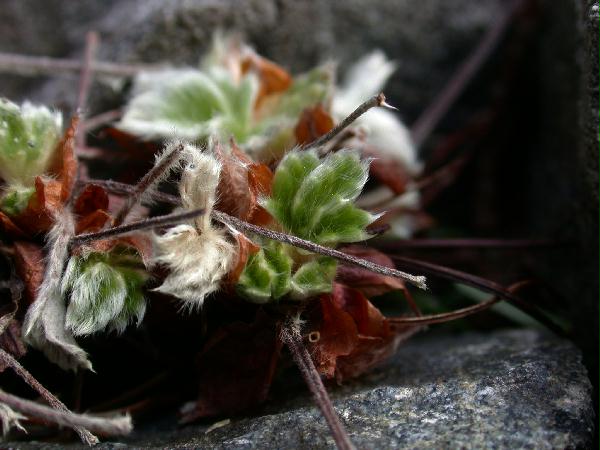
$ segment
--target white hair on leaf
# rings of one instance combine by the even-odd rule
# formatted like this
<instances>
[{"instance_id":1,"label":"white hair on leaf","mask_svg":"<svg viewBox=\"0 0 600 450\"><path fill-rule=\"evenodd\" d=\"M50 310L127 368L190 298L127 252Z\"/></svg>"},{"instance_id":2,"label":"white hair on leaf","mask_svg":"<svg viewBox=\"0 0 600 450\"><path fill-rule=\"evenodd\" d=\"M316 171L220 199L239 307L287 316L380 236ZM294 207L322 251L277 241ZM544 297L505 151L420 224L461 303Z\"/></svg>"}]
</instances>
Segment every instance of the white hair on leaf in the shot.
<instances>
[{"instance_id":1,"label":"white hair on leaf","mask_svg":"<svg viewBox=\"0 0 600 450\"><path fill-rule=\"evenodd\" d=\"M231 269L235 252L235 246L227 240L225 230L218 228L213 228L210 221L210 215L216 199L216 193L221 167L215 156L202 152L194 146L188 145L184 151L186 162L179 189L183 206L187 209L204 208L206 213L194 221L194 226L187 224L175 226L161 236L154 235L154 263L164 265L170 269L170 273L156 291L175 296L184 301L184 308L192 309L201 307L206 296L218 290L221 280Z\"/></svg>"},{"instance_id":2,"label":"white hair on leaf","mask_svg":"<svg viewBox=\"0 0 600 450\"><path fill-rule=\"evenodd\" d=\"M27 418L14 410L4 403L0 403L0 421L2 428L2 434L4 438L13 427L25 432L26 431L23 427L20 422L22 420L27 420Z\"/></svg>"}]
</instances>

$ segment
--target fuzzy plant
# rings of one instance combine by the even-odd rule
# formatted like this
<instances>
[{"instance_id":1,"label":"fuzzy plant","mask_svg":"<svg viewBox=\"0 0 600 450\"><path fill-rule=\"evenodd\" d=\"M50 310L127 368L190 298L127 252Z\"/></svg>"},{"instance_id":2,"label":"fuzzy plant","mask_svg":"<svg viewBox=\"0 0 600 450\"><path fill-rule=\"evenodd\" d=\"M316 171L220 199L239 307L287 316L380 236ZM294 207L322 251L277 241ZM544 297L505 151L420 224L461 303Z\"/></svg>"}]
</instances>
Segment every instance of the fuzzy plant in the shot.
<instances>
[{"instance_id":1,"label":"fuzzy plant","mask_svg":"<svg viewBox=\"0 0 600 450\"><path fill-rule=\"evenodd\" d=\"M107 252L90 252L70 258L62 279L61 290L64 296L69 298L66 314L65 325L76 336L87 335L106 330L112 330L122 333L130 322L140 323L145 315L146 303L142 289L149 276L142 266L139 256L135 251L117 247Z\"/></svg>"},{"instance_id":2,"label":"fuzzy plant","mask_svg":"<svg viewBox=\"0 0 600 450\"><path fill-rule=\"evenodd\" d=\"M5 183L0 199L0 209L11 215L17 215L26 207L29 199L34 190L34 183L35 177L44 173L52 162L55 150L62 134L62 116L60 112L54 112L44 106L35 106L28 102L24 102L21 106L4 99L0 99L0 177Z\"/></svg>"},{"instance_id":3,"label":"fuzzy plant","mask_svg":"<svg viewBox=\"0 0 600 450\"><path fill-rule=\"evenodd\" d=\"M332 70L327 66L319 67L292 80L282 69L258 56L251 48L240 43L230 36L216 35L212 49L197 68L181 69L170 69L154 72L143 72L136 77L131 98L117 127L122 130L144 139L184 139L194 143L206 143L209 137L224 140L234 137L237 143L250 153L257 155L265 151L282 153L293 137L293 128L302 109L327 100L331 93ZM274 86L267 87L259 82L261 71L269 71L270 76L279 77Z\"/></svg>"},{"instance_id":4,"label":"fuzzy plant","mask_svg":"<svg viewBox=\"0 0 600 450\"><path fill-rule=\"evenodd\" d=\"M367 182L369 162L361 159L356 151L342 150L320 159L315 149L302 151L295 149L286 155L275 171L271 196L261 202L277 223L285 232L325 246L361 241L370 237L364 228L378 217L355 206L354 202ZM311 255L278 242L265 246L249 258L238 282L237 289L242 296L256 303L266 303L288 296L292 299L305 299L320 293L331 291L336 272L337 262L330 257Z\"/></svg>"},{"instance_id":5,"label":"fuzzy plant","mask_svg":"<svg viewBox=\"0 0 600 450\"><path fill-rule=\"evenodd\" d=\"M202 208L205 213L190 224L181 224L171 228L164 235L154 235L154 264L159 264L168 268L170 273L156 291L182 299L184 309L192 310L201 307L206 296L214 292L219 288L221 280L231 268L235 254L235 247L226 237L225 230L212 226L210 215L216 199L216 191L222 166L210 152L203 152L195 146L187 145L184 151L185 164L179 187L180 197L184 209L190 210Z\"/></svg>"}]
</instances>

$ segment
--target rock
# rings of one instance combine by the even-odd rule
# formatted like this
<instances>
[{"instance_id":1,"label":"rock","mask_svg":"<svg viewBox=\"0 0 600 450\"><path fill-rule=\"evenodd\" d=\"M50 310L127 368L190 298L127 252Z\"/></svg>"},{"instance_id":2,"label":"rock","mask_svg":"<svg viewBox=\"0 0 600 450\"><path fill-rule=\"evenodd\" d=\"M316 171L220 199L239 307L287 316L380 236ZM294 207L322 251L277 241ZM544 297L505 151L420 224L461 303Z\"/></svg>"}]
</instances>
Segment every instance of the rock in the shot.
<instances>
[{"instance_id":1,"label":"rock","mask_svg":"<svg viewBox=\"0 0 600 450\"><path fill-rule=\"evenodd\" d=\"M543 449L587 448L591 445L594 423L594 414L590 396L591 388L579 351L569 342L532 330L510 330L485 334L469 333L461 335L422 335L407 343L392 360L365 376L332 390L336 406L357 448L411 448L415 449L492 448L505 449L520 448ZM335 448L323 418L304 394L279 406L269 406L267 415L237 419L206 434L208 424L189 426L178 430L168 429L141 431L119 443L105 443L96 448L217 448L221 449L264 448L293 449L299 448L326 449ZM59 448L52 444L27 443L18 448Z\"/></svg>"},{"instance_id":2,"label":"rock","mask_svg":"<svg viewBox=\"0 0 600 450\"><path fill-rule=\"evenodd\" d=\"M195 64L210 42L213 31L217 29L241 31L261 52L294 71L302 71L331 58L346 66L374 48L381 48L398 62L398 70L391 81L387 94L410 123L431 100L497 17L502 4L501 0L456 0L452 2L440 2L436 0L421 0L417 8L412 1L373 0L367 5L361 0L334 2L326 0L254 0L242 2L234 0L126 0L106 5L95 21L83 21L87 28L99 30L102 40L99 56L103 60L127 62L156 62L169 61L175 64ZM53 80L38 92L19 92L40 101L72 106L77 95L73 91L73 79ZM76 16L59 14L62 18L60 30L81 29L78 43L71 32L61 39L74 45L73 57L79 57L84 39L81 23ZM55 11L69 11L73 3L65 0L53 0ZM94 12L104 2L88 0L95 4Z\"/></svg>"}]
</instances>

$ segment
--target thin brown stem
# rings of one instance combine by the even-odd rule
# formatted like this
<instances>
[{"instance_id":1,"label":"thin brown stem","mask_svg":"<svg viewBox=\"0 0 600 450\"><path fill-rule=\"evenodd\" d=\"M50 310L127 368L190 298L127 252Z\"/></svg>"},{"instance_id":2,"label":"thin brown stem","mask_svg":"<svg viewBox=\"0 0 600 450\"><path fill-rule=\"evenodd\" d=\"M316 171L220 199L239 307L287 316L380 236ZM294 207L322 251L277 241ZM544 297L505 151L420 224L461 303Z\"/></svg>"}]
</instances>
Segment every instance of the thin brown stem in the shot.
<instances>
[{"instance_id":1,"label":"thin brown stem","mask_svg":"<svg viewBox=\"0 0 600 450\"><path fill-rule=\"evenodd\" d=\"M519 249L542 248L554 247L564 244L560 242L548 239L507 239L485 238L455 238L451 239L409 239L392 242L386 242L378 244L387 251L392 251L408 249L495 249L504 250Z\"/></svg>"},{"instance_id":2,"label":"thin brown stem","mask_svg":"<svg viewBox=\"0 0 600 450\"><path fill-rule=\"evenodd\" d=\"M291 319L288 324L283 328L280 335L282 342L287 345L312 395L315 402L321 411L328 424L335 442L338 449L343 450L350 450L355 449L346 430L334 408L329 396L318 372L303 342L301 333Z\"/></svg>"},{"instance_id":3,"label":"thin brown stem","mask_svg":"<svg viewBox=\"0 0 600 450\"><path fill-rule=\"evenodd\" d=\"M30 386L54 409L65 412L70 412L68 408L56 397L49 391L32 375L11 355L0 348L0 360L6 365L12 368L15 372L21 378ZM74 429L81 439L83 443L92 446L99 442L98 438L82 426L73 426Z\"/></svg>"},{"instance_id":4,"label":"thin brown stem","mask_svg":"<svg viewBox=\"0 0 600 450\"><path fill-rule=\"evenodd\" d=\"M77 107L79 114L84 114L91 85L92 80L93 64L99 43L99 38L97 32L91 31L86 34L86 43L80 78L78 94Z\"/></svg>"},{"instance_id":5,"label":"thin brown stem","mask_svg":"<svg viewBox=\"0 0 600 450\"><path fill-rule=\"evenodd\" d=\"M179 157L184 148L183 144L179 144L168 150L156 160L155 164L150 171L148 171L136 185L127 200L117 214L112 227L120 226L125 220L127 216L136 205L140 203L141 199L145 192L161 179Z\"/></svg>"},{"instance_id":6,"label":"thin brown stem","mask_svg":"<svg viewBox=\"0 0 600 450\"><path fill-rule=\"evenodd\" d=\"M82 122L81 127L83 132L88 132L110 123L118 119L123 115L123 111L119 109L111 110L96 115L87 119Z\"/></svg>"},{"instance_id":7,"label":"thin brown stem","mask_svg":"<svg viewBox=\"0 0 600 450\"><path fill-rule=\"evenodd\" d=\"M73 74L82 72L83 62L79 60L34 56L6 53L0 53L0 72L20 75L25 76L44 76L62 74ZM92 66L95 73L106 76L131 78L141 71L153 71L162 69L159 65L139 64L127 64L103 62L95 61Z\"/></svg>"},{"instance_id":8,"label":"thin brown stem","mask_svg":"<svg viewBox=\"0 0 600 450\"><path fill-rule=\"evenodd\" d=\"M321 254L347 263L361 267L373 272L392 277L401 279L422 289L427 289L426 282L426 277L412 274L376 264L370 261L353 256L334 249L322 246L313 242L280 232L275 231L251 224L229 215L220 211L215 210L211 213L213 218L246 233L253 233L309 251L313 253Z\"/></svg>"},{"instance_id":9,"label":"thin brown stem","mask_svg":"<svg viewBox=\"0 0 600 450\"><path fill-rule=\"evenodd\" d=\"M395 255L388 255L395 261L414 269L456 282L474 287L482 291L494 294L508 301L515 306L522 310L552 331L558 335L565 336L566 334L564 330L545 315L534 306L526 302L506 289L501 285L495 282L464 272L454 269L424 261Z\"/></svg>"},{"instance_id":10,"label":"thin brown stem","mask_svg":"<svg viewBox=\"0 0 600 450\"><path fill-rule=\"evenodd\" d=\"M13 395L0 390L0 402L4 403L13 409L28 416L39 418L52 423L73 428L78 427L83 427L103 435L112 436L129 434L132 429L131 417L127 416L112 418L106 418L77 414L67 411L59 411L43 405Z\"/></svg>"},{"instance_id":11,"label":"thin brown stem","mask_svg":"<svg viewBox=\"0 0 600 450\"><path fill-rule=\"evenodd\" d=\"M134 232L171 225L176 224L190 220L204 214L205 210L201 208L182 213L178 213L155 217L150 218L115 227L105 230L93 233L84 233L73 237L70 242L71 246L84 244L92 241L114 237Z\"/></svg>"},{"instance_id":12,"label":"thin brown stem","mask_svg":"<svg viewBox=\"0 0 600 450\"><path fill-rule=\"evenodd\" d=\"M459 319L486 310L503 299L498 296L495 296L488 300L469 307L462 308L451 312L417 317L386 317L390 322L397 325L424 325L442 323ZM531 284L531 281L525 280L514 284L505 289L508 292L514 293L522 288Z\"/></svg>"},{"instance_id":13,"label":"thin brown stem","mask_svg":"<svg viewBox=\"0 0 600 450\"><path fill-rule=\"evenodd\" d=\"M386 103L385 94L381 93L366 101L357 108L349 115L327 133L310 143L303 146L306 148L313 147L318 148L330 141L362 115L370 109L374 107L384 107L392 109L397 109Z\"/></svg>"},{"instance_id":14,"label":"thin brown stem","mask_svg":"<svg viewBox=\"0 0 600 450\"><path fill-rule=\"evenodd\" d=\"M300 238L254 225L217 210L213 210L211 214L212 218L227 225L231 226L242 232L258 234L269 239L281 242L319 254L325 255L344 262L364 268L373 272L401 279L414 285L422 289L426 289L426 277L414 275L376 264L371 262ZM85 182L101 185L114 192L126 194L132 192L133 186L108 180L88 180ZM154 198L172 204L178 204L179 200L176 196L160 193L153 193Z\"/></svg>"},{"instance_id":15,"label":"thin brown stem","mask_svg":"<svg viewBox=\"0 0 600 450\"><path fill-rule=\"evenodd\" d=\"M519 0L513 0L501 13L496 19L479 44L461 65L436 98L434 102L422 113L410 130L415 146L420 147L463 92L475 75L497 46L507 29L518 6L522 2Z\"/></svg>"}]
</instances>

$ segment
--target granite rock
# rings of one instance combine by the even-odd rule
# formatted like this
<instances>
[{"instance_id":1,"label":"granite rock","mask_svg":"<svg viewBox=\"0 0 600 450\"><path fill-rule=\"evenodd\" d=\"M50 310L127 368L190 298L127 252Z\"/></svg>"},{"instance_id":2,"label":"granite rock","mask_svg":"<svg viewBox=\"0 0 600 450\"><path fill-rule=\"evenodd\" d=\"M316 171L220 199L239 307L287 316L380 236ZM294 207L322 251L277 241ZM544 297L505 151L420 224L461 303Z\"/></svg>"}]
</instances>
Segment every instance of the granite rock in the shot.
<instances>
[{"instance_id":1,"label":"granite rock","mask_svg":"<svg viewBox=\"0 0 600 450\"><path fill-rule=\"evenodd\" d=\"M579 352L571 343L534 330L508 330L485 334L471 333L460 335L422 335L407 343L394 358L368 375L331 390L337 410L358 448L465 449L487 448L506 449L518 448L541 449L589 448L593 436L594 414L590 398L591 386ZM295 449L299 448L326 449L335 448L323 418L304 394L270 406L260 416L232 419L231 423L206 433L209 424L190 426L175 430L166 426L142 429L120 443L103 443L97 448L170 448L245 449L264 448ZM14 443L13 448L57 448L56 444Z\"/></svg>"}]
</instances>

